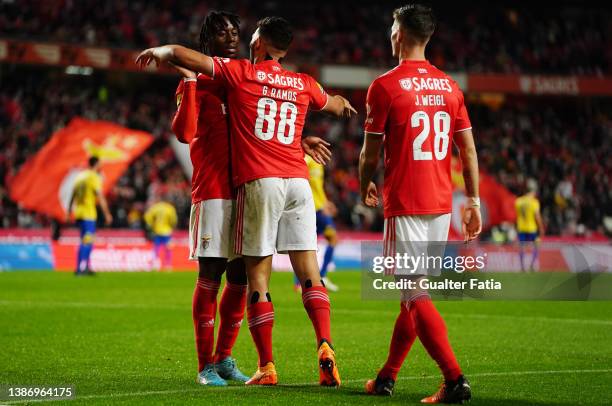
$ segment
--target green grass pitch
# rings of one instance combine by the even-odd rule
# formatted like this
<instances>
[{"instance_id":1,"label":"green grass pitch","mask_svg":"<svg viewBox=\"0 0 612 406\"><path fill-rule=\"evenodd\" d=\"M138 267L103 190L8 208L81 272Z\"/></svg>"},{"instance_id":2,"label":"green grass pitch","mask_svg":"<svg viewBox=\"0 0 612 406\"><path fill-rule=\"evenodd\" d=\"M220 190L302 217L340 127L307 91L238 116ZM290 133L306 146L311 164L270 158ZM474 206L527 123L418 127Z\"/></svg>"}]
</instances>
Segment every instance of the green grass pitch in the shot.
<instances>
[{"instance_id":1,"label":"green grass pitch","mask_svg":"<svg viewBox=\"0 0 612 406\"><path fill-rule=\"evenodd\" d=\"M266 404L366 404L370 405L413 404L436 390L440 380L439 370L417 340L401 372L392 398L373 398L363 394L363 381L374 376L385 360L393 324L399 308L396 302L365 302L360 299L360 276L355 272L338 272L331 276L341 287L341 292L332 295L332 329L343 385L340 389L318 388L315 337L299 296L291 288L291 274L273 273L271 294L275 305L274 350L279 378L278 387L246 387L235 385L225 388L201 387L195 383L196 363L191 316L191 301L195 273L129 273L101 274L93 278L76 278L71 274L47 272L0 273L0 384L57 386L72 384L76 387L76 400L55 403L90 404ZM473 405L539 405L612 404L612 302L436 302L446 321L459 362L473 385ZM233 353L240 367L249 376L256 368L256 354L245 322Z\"/></svg>"}]
</instances>

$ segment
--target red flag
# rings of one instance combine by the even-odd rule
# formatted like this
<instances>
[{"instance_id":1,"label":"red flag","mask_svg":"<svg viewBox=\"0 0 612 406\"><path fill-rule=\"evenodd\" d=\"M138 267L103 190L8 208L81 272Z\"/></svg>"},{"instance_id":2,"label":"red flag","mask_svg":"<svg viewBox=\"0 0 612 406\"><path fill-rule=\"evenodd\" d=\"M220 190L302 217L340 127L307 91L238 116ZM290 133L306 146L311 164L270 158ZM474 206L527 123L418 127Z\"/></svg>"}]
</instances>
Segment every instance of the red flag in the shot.
<instances>
[{"instance_id":1,"label":"red flag","mask_svg":"<svg viewBox=\"0 0 612 406\"><path fill-rule=\"evenodd\" d=\"M516 216L514 204L517 197L499 183L491 176L480 170L479 179L479 191L481 202L481 209L483 228L485 230L495 225L505 222L515 222ZM465 195L461 161L453 156L452 167L452 181L455 186L455 190L453 194L453 209L451 227L449 234L449 239L462 239L461 216L467 200Z\"/></svg>"},{"instance_id":2,"label":"red flag","mask_svg":"<svg viewBox=\"0 0 612 406\"><path fill-rule=\"evenodd\" d=\"M66 127L56 132L37 154L28 160L10 183L9 188L11 198L27 209L46 214L62 221L66 216L66 211L72 191L73 182L76 176L85 166L89 157L96 156L100 159L101 173L103 181L102 189L103 193L108 192L133 160L141 154L153 141L153 136L146 132L129 129L110 122L85 120L81 118L74 118Z\"/></svg>"}]
</instances>

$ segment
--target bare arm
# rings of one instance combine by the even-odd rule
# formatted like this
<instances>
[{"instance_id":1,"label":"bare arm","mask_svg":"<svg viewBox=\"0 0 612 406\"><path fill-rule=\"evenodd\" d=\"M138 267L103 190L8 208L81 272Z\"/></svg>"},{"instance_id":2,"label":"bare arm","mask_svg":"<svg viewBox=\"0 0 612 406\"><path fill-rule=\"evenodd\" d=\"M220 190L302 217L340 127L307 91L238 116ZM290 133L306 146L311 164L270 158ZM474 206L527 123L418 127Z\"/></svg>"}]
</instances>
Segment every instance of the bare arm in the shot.
<instances>
[{"instance_id":1,"label":"bare arm","mask_svg":"<svg viewBox=\"0 0 612 406\"><path fill-rule=\"evenodd\" d=\"M74 201L75 196L74 189L73 189L67 209L66 218L66 222L69 223L71 219L72 209L72 208Z\"/></svg>"},{"instance_id":2,"label":"bare arm","mask_svg":"<svg viewBox=\"0 0 612 406\"><path fill-rule=\"evenodd\" d=\"M458 148L463 168L463 175L468 203L463 214L463 229L465 241L467 242L476 238L481 231L482 226L481 221L479 194L479 177L477 155L472 130L468 129L455 134L454 140Z\"/></svg>"},{"instance_id":3,"label":"bare arm","mask_svg":"<svg viewBox=\"0 0 612 406\"><path fill-rule=\"evenodd\" d=\"M540 210L538 210L535 214L535 218L538 229L539 235L542 236L545 234L545 229L541 214Z\"/></svg>"},{"instance_id":4,"label":"bare arm","mask_svg":"<svg viewBox=\"0 0 612 406\"><path fill-rule=\"evenodd\" d=\"M372 134L366 132L362 149L360 154L359 165L360 189L362 202L369 207L376 207L378 204L378 194L376 186L372 180L377 169L380 154L380 150L383 142L383 136L379 134Z\"/></svg>"},{"instance_id":5,"label":"bare arm","mask_svg":"<svg viewBox=\"0 0 612 406\"><path fill-rule=\"evenodd\" d=\"M98 201L101 208L105 217L105 221L108 226L112 223L113 218L108 208L108 205L106 200L104 196L101 192L98 192L97 197L98 197Z\"/></svg>"},{"instance_id":6,"label":"bare arm","mask_svg":"<svg viewBox=\"0 0 612 406\"><path fill-rule=\"evenodd\" d=\"M329 113L338 117L351 117L352 114L357 114L357 112L352 106L348 100L343 97L339 95L329 95L327 103L322 110L323 111Z\"/></svg>"},{"instance_id":7,"label":"bare arm","mask_svg":"<svg viewBox=\"0 0 612 406\"><path fill-rule=\"evenodd\" d=\"M158 66L162 63L166 62L196 72L200 72L208 76L213 76L214 72L214 63L211 57L201 53L179 45L166 45L147 49L139 54L136 60L137 65L141 68L144 68L153 62Z\"/></svg>"}]
</instances>

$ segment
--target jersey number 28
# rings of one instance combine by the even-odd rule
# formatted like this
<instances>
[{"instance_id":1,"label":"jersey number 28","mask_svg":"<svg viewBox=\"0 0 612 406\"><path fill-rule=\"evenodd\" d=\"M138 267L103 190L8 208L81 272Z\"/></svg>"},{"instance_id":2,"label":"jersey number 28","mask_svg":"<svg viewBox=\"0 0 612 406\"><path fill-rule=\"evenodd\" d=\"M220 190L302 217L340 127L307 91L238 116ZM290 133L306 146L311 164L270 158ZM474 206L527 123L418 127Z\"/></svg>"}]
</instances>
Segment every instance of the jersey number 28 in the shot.
<instances>
[{"instance_id":1,"label":"jersey number 28","mask_svg":"<svg viewBox=\"0 0 612 406\"><path fill-rule=\"evenodd\" d=\"M264 97L259 99L257 107L257 118L255 124L255 135L262 140L269 140L274 137L275 132L279 142L289 145L293 142L295 133L295 123L298 112L296 105L290 102L282 102L279 109L277 102L273 99ZM279 117L278 126L276 123L277 111Z\"/></svg>"},{"instance_id":2,"label":"jersey number 28","mask_svg":"<svg viewBox=\"0 0 612 406\"><path fill-rule=\"evenodd\" d=\"M437 160L443 160L447 155L449 147L449 137L451 118L447 112L443 111L439 111L434 114L432 122L435 136L434 141L434 146L433 151ZM433 155L431 151L423 151L423 145L430 134L430 117L425 111L415 111L411 117L411 128L423 127L422 130L413 141L413 160L433 160Z\"/></svg>"}]
</instances>

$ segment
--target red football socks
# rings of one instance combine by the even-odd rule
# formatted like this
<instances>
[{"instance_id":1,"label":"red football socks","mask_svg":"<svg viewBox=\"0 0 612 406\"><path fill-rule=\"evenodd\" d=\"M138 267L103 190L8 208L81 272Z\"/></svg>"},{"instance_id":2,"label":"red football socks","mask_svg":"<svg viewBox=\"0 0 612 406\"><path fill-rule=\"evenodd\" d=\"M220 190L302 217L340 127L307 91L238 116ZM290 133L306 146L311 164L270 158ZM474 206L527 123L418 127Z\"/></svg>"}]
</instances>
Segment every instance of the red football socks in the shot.
<instances>
[{"instance_id":1,"label":"red football socks","mask_svg":"<svg viewBox=\"0 0 612 406\"><path fill-rule=\"evenodd\" d=\"M251 304L247 308L247 313L249 328L259 356L259 367L264 366L269 362L273 362L272 349L272 331L274 320L274 308L272 302L260 302Z\"/></svg>"},{"instance_id":2,"label":"red football socks","mask_svg":"<svg viewBox=\"0 0 612 406\"><path fill-rule=\"evenodd\" d=\"M407 305L404 301L401 305L400 313L396 320L390 345L389 354L385 364L378 374L382 378L390 378L395 381L401 367L417 336L413 315L409 310Z\"/></svg>"},{"instance_id":3,"label":"red football socks","mask_svg":"<svg viewBox=\"0 0 612 406\"><path fill-rule=\"evenodd\" d=\"M445 380L454 381L462 374L448 339L447 330L444 322L441 316L435 307L429 296L422 296L409 303L410 312L413 316L417 334L423 345L431 357L436 361L444 376Z\"/></svg>"},{"instance_id":4,"label":"red football socks","mask_svg":"<svg viewBox=\"0 0 612 406\"><path fill-rule=\"evenodd\" d=\"M214 361L219 362L231 355L231 351L238 335L244 315L246 300L246 285L233 284L226 282L219 305L219 309L220 321L215 354Z\"/></svg>"},{"instance_id":5,"label":"red football socks","mask_svg":"<svg viewBox=\"0 0 612 406\"><path fill-rule=\"evenodd\" d=\"M213 362L214 330L215 319L217 304L216 299L218 292L220 283L215 281L199 277L194 292L192 310L195 333L197 354L198 356L198 372L202 371L205 365Z\"/></svg>"},{"instance_id":6,"label":"red football socks","mask_svg":"<svg viewBox=\"0 0 612 406\"><path fill-rule=\"evenodd\" d=\"M331 343L330 322L330 303L327 291L324 286L314 286L303 290L302 296L303 304L313 325L317 339L317 344L319 344L323 338Z\"/></svg>"}]
</instances>

